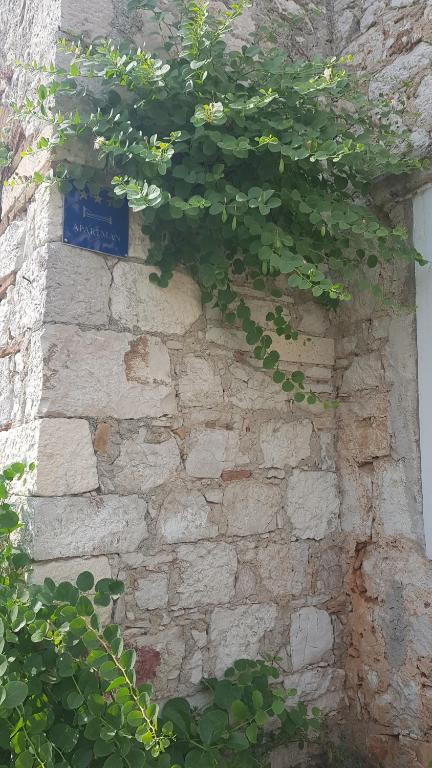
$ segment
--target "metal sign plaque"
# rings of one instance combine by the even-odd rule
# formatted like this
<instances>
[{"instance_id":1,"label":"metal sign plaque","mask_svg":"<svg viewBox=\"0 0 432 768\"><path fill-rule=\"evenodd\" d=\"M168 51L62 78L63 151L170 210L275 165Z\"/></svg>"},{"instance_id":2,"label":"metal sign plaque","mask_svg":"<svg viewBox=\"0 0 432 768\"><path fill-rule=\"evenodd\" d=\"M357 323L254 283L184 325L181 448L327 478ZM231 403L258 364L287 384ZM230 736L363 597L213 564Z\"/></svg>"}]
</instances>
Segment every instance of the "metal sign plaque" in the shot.
<instances>
[{"instance_id":1,"label":"metal sign plaque","mask_svg":"<svg viewBox=\"0 0 432 768\"><path fill-rule=\"evenodd\" d=\"M69 245L117 257L126 257L128 252L129 214L128 204L125 198L117 208L113 206L106 190L102 189L97 195L91 195L87 188L80 190L74 188L64 196L64 209L63 242Z\"/></svg>"}]
</instances>

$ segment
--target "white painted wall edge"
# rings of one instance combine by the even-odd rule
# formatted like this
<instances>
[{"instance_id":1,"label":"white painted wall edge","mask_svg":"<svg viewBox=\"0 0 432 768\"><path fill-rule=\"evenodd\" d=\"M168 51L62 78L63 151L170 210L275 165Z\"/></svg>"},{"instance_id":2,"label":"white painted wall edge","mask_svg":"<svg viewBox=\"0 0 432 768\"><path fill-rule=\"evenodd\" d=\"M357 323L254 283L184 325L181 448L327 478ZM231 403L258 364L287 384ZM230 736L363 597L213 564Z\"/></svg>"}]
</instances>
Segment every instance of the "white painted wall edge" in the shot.
<instances>
[{"instance_id":1,"label":"white painted wall edge","mask_svg":"<svg viewBox=\"0 0 432 768\"><path fill-rule=\"evenodd\" d=\"M420 432L421 472L423 504L423 515L427 556L432 560L432 346L431 342L432 338L432 185L418 193L413 202L413 239L415 247L430 264L424 267L416 266L417 337L418 357L419 424Z\"/></svg>"}]
</instances>

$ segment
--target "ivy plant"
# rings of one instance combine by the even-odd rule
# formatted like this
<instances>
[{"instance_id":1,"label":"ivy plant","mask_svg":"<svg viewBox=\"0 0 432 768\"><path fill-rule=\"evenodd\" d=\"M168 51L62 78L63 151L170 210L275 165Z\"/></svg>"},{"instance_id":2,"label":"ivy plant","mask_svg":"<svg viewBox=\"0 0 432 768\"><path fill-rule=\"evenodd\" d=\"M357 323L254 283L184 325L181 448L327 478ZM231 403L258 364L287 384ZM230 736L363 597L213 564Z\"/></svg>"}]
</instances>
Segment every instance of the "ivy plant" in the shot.
<instances>
[{"instance_id":1,"label":"ivy plant","mask_svg":"<svg viewBox=\"0 0 432 768\"><path fill-rule=\"evenodd\" d=\"M222 680L210 679L204 681L208 701L200 708L194 707L184 698L167 700L159 712L150 682L137 683L135 669L136 651L125 646L119 625L111 623L102 626L97 607L108 607L124 591L122 582L106 578L96 582L90 572L82 572L73 584L66 581L57 584L49 577L40 585L29 582L29 557L11 540L20 526L18 516L9 499L11 483L24 476L24 464L14 464L0 472L0 768L201 768L244 768L268 766L272 746L293 741L302 744L319 731L320 719L317 709L309 715L304 704L288 707L289 697L296 693L280 684L279 669L270 661L237 660L226 672Z\"/></svg>"},{"instance_id":2,"label":"ivy plant","mask_svg":"<svg viewBox=\"0 0 432 768\"><path fill-rule=\"evenodd\" d=\"M177 267L188 269L201 286L203 298L220 309L224 322L242 328L255 356L278 384L298 401L316 402L316 394L305 391L303 372L284 370L275 340L297 340L298 334L278 301L267 315L267 328L254 319L243 290L245 285L276 300L289 291L300 291L331 308L351 298L350 287L370 269L370 288L382 298L381 265L396 258L420 260L408 243L406 232L377 217L367 202L372 182L383 174L407 172L419 164L407 158L407 139L394 127L393 105L382 101L369 104L347 58L292 62L284 50L255 42L234 50L225 44L232 24L248 4L248 0L230 0L227 9L210 14L207 0L172 0L165 12L152 0L130 0L130 11L145 12L147 27L152 16L159 30L154 51L100 39L94 42L64 40L61 47L70 57L70 66L61 70L32 63L26 66L44 76L36 97L17 108L21 115L37 115L52 124L51 138L42 138L29 152L52 148L77 137L95 150L100 170L59 162L54 173L66 191L73 182L81 189L109 182L118 198L126 198L132 210L141 214L143 231L151 237L150 263L158 267L149 278L161 288L167 285Z\"/></svg>"}]
</instances>

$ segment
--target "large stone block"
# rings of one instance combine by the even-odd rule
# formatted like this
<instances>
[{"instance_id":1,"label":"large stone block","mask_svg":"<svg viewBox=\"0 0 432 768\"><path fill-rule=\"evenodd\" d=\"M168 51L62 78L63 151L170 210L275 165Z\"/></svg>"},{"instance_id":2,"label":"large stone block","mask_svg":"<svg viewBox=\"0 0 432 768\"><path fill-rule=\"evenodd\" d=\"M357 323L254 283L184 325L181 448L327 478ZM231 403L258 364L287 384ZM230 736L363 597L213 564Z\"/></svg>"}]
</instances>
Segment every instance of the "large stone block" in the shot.
<instances>
[{"instance_id":1,"label":"large stone block","mask_svg":"<svg viewBox=\"0 0 432 768\"><path fill-rule=\"evenodd\" d=\"M137 606L142 610L152 610L165 608L168 602L168 594L169 580L168 573L156 571L148 571L144 577L137 579L134 594Z\"/></svg>"},{"instance_id":2,"label":"large stone block","mask_svg":"<svg viewBox=\"0 0 432 768\"><path fill-rule=\"evenodd\" d=\"M369 95L372 100L380 95L386 95L396 91L405 81L409 81L416 74L423 70L427 73L432 56L432 45L426 42L420 42L406 53L403 53L395 58L390 64L379 72L370 83L369 91Z\"/></svg>"},{"instance_id":3,"label":"large stone block","mask_svg":"<svg viewBox=\"0 0 432 768\"><path fill-rule=\"evenodd\" d=\"M32 567L31 582L37 584L42 584L45 578L49 577L57 583L64 581L69 581L74 583L76 579L82 572L87 571L92 573L96 582L104 578L112 578L112 570L108 558L104 556L97 557L80 557L47 561L34 563Z\"/></svg>"},{"instance_id":4,"label":"large stone block","mask_svg":"<svg viewBox=\"0 0 432 768\"><path fill-rule=\"evenodd\" d=\"M304 542L298 542L293 544L269 542L264 546L258 548L256 561L258 573L265 587L273 597L285 598L289 596L298 596L308 591L307 573L308 569L308 544Z\"/></svg>"},{"instance_id":5,"label":"large stone block","mask_svg":"<svg viewBox=\"0 0 432 768\"><path fill-rule=\"evenodd\" d=\"M175 478L180 467L180 453L175 439L171 437L161 443L148 442L148 434L146 428L141 428L137 433L122 441L118 457L104 468L104 474L101 480L101 485L106 492L117 492L122 494L137 493L142 493L150 489L155 488Z\"/></svg>"},{"instance_id":6,"label":"large stone block","mask_svg":"<svg viewBox=\"0 0 432 768\"><path fill-rule=\"evenodd\" d=\"M28 475L27 492L37 496L59 496L83 493L96 489L99 484L96 467L96 459L93 449L89 425L85 420L55 418L57 419L43 419L0 433L0 455L4 466L14 461L36 462L36 470Z\"/></svg>"},{"instance_id":7,"label":"large stone block","mask_svg":"<svg viewBox=\"0 0 432 768\"><path fill-rule=\"evenodd\" d=\"M200 606L224 604L229 603L235 592L235 577L237 569L237 557L234 547L224 542L211 543L204 542L199 544L182 544L177 548L178 564L177 583L173 601L176 606L186 608Z\"/></svg>"},{"instance_id":8,"label":"large stone block","mask_svg":"<svg viewBox=\"0 0 432 768\"><path fill-rule=\"evenodd\" d=\"M227 535L244 536L266 533L277 528L277 518L281 505L280 489L275 485L246 480L241 482L229 484L225 489L223 500L223 510L227 526Z\"/></svg>"},{"instance_id":9,"label":"large stone block","mask_svg":"<svg viewBox=\"0 0 432 768\"><path fill-rule=\"evenodd\" d=\"M282 391L281 387L262 371L254 370L250 367L235 362L230 368L231 380L225 390L225 400L241 409L254 410L276 410L280 412L288 412L288 405L289 399L286 393Z\"/></svg>"},{"instance_id":10,"label":"large stone block","mask_svg":"<svg viewBox=\"0 0 432 768\"><path fill-rule=\"evenodd\" d=\"M20 268L22 264L24 256L24 248L26 233L26 220L25 219L17 219L10 224L0 238L0 278Z\"/></svg>"},{"instance_id":11,"label":"large stone block","mask_svg":"<svg viewBox=\"0 0 432 768\"><path fill-rule=\"evenodd\" d=\"M325 611L310 606L302 608L294 613L291 618L290 641L292 665L294 672L312 664L330 660L334 639L333 628L330 615Z\"/></svg>"},{"instance_id":12,"label":"large stone block","mask_svg":"<svg viewBox=\"0 0 432 768\"><path fill-rule=\"evenodd\" d=\"M198 491L181 488L173 488L164 500L157 522L157 530L162 539L167 543L190 542L214 538L218 533L218 525L213 517L211 508L206 502L204 496Z\"/></svg>"},{"instance_id":13,"label":"large stone block","mask_svg":"<svg viewBox=\"0 0 432 768\"><path fill-rule=\"evenodd\" d=\"M276 620L277 610L275 604L250 604L229 608L217 607L212 613L210 621L210 632L211 666L210 673L220 676L237 658L257 658L261 649L261 644L266 633L273 628Z\"/></svg>"},{"instance_id":14,"label":"large stone block","mask_svg":"<svg viewBox=\"0 0 432 768\"><path fill-rule=\"evenodd\" d=\"M124 634L125 645L136 649L137 655L136 673L138 682L151 681L154 685L157 696L171 696L178 695L178 689L179 679L186 648L182 627L169 625L159 631L145 632L139 628L126 630Z\"/></svg>"},{"instance_id":15,"label":"large stone block","mask_svg":"<svg viewBox=\"0 0 432 768\"><path fill-rule=\"evenodd\" d=\"M190 448L185 464L187 473L193 477L202 478L219 478L224 470L231 469L237 465L245 464L249 460L240 452L239 435L237 431L218 429L207 429L201 430L197 429L192 432L190 440Z\"/></svg>"},{"instance_id":16,"label":"large stone block","mask_svg":"<svg viewBox=\"0 0 432 768\"><path fill-rule=\"evenodd\" d=\"M47 560L56 558L130 552L135 551L147 535L147 527L145 517L147 503L136 496L99 496L95 496L53 498L47 499L29 498L26 503L24 513L28 519L32 541L32 554L35 560Z\"/></svg>"},{"instance_id":17,"label":"large stone block","mask_svg":"<svg viewBox=\"0 0 432 768\"><path fill-rule=\"evenodd\" d=\"M319 708L323 713L328 714L338 711L344 701L344 690L345 674L344 670L318 666L304 669L288 676L284 680L285 687L298 690L298 695L290 699L290 703L295 705L300 701L310 704Z\"/></svg>"},{"instance_id":18,"label":"large stone block","mask_svg":"<svg viewBox=\"0 0 432 768\"><path fill-rule=\"evenodd\" d=\"M49 322L72 323L88 326L102 326L107 325L109 317L109 292L111 281L111 274L103 256L98 254L76 248L72 248L60 243L46 245L48 256L47 260L46 297L44 319Z\"/></svg>"},{"instance_id":19,"label":"large stone block","mask_svg":"<svg viewBox=\"0 0 432 768\"><path fill-rule=\"evenodd\" d=\"M384 370L380 354L376 352L371 353L355 357L350 366L344 374L341 390L341 394L348 394L365 389L381 388L384 384Z\"/></svg>"},{"instance_id":20,"label":"large stone block","mask_svg":"<svg viewBox=\"0 0 432 768\"><path fill-rule=\"evenodd\" d=\"M260 431L260 443L264 458L264 466L283 468L287 465L293 467L299 464L299 462L310 456L310 441L312 433L312 423L307 420L286 423L279 421L270 421L263 424Z\"/></svg>"},{"instance_id":21,"label":"large stone block","mask_svg":"<svg viewBox=\"0 0 432 768\"><path fill-rule=\"evenodd\" d=\"M300 333L296 341L287 340L274 334L269 334L273 339L272 349L278 352L282 361L303 364L309 363L317 365L333 365L335 357L334 350L334 340L330 338L321 338L308 336ZM207 341L230 349L241 351L253 351L246 341L245 334L240 330L214 326L207 329Z\"/></svg>"},{"instance_id":22,"label":"large stone block","mask_svg":"<svg viewBox=\"0 0 432 768\"><path fill-rule=\"evenodd\" d=\"M293 525L293 536L304 539L321 539L328 534L338 529L339 523L339 501L337 477L336 473L324 471L305 471L296 469L289 480L287 490L285 508L288 520Z\"/></svg>"},{"instance_id":23,"label":"large stone block","mask_svg":"<svg viewBox=\"0 0 432 768\"><path fill-rule=\"evenodd\" d=\"M223 401L223 392L220 377L215 374L211 361L204 358L193 355L188 355L183 359L184 372L180 373L179 380L179 387L180 401L182 406L191 407L210 407Z\"/></svg>"},{"instance_id":24,"label":"large stone block","mask_svg":"<svg viewBox=\"0 0 432 768\"><path fill-rule=\"evenodd\" d=\"M149 281L149 275L156 271L155 267L129 262L120 262L114 267L111 297L111 310L114 319L124 327L137 332L147 331L168 334L184 334L200 316L202 311L200 289L188 274L179 272L175 273L167 288L162 289Z\"/></svg>"},{"instance_id":25,"label":"large stone block","mask_svg":"<svg viewBox=\"0 0 432 768\"><path fill-rule=\"evenodd\" d=\"M163 342L152 336L133 337L129 334L110 331L82 331L77 326L47 326L42 337L42 347L45 381L39 411L42 415L56 415L102 417L111 416L115 418L128 419L169 414L176 411L175 395L171 380L169 354Z\"/></svg>"}]
</instances>

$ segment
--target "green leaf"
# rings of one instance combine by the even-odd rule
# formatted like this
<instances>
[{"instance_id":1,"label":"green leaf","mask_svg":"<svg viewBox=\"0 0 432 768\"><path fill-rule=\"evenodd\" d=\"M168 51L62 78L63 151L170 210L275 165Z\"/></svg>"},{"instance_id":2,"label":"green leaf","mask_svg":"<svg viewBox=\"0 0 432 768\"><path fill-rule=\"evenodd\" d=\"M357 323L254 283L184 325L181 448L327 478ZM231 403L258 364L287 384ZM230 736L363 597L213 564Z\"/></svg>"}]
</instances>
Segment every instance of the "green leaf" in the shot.
<instances>
[{"instance_id":1,"label":"green leaf","mask_svg":"<svg viewBox=\"0 0 432 768\"><path fill-rule=\"evenodd\" d=\"M250 715L249 709L244 702L239 699L232 703L231 708L231 712L233 716L236 721L241 721L247 719Z\"/></svg>"},{"instance_id":2,"label":"green leaf","mask_svg":"<svg viewBox=\"0 0 432 768\"><path fill-rule=\"evenodd\" d=\"M13 709L21 705L26 699L28 692L28 686L26 683L19 681L8 681L4 687L5 689L5 697L2 706L8 709Z\"/></svg>"},{"instance_id":3,"label":"green leaf","mask_svg":"<svg viewBox=\"0 0 432 768\"><path fill-rule=\"evenodd\" d=\"M67 702L68 708L74 710L79 708L84 702L84 697L81 693L77 691L72 691L67 697Z\"/></svg>"},{"instance_id":4,"label":"green leaf","mask_svg":"<svg viewBox=\"0 0 432 768\"><path fill-rule=\"evenodd\" d=\"M8 666L8 662L7 657L2 654L0 654L0 677L4 674Z\"/></svg>"},{"instance_id":5,"label":"green leaf","mask_svg":"<svg viewBox=\"0 0 432 768\"><path fill-rule=\"evenodd\" d=\"M228 725L228 718L226 713L217 709L212 709L204 712L199 721L198 726L198 730L203 743L209 745L217 743L225 731Z\"/></svg>"},{"instance_id":6,"label":"green leaf","mask_svg":"<svg viewBox=\"0 0 432 768\"><path fill-rule=\"evenodd\" d=\"M16 768L32 768L35 759L31 752L26 750L21 752L15 760L14 764Z\"/></svg>"},{"instance_id":7,"label":"green leaf","mask_svg":"<svg viewBox=\"0 0 432 768\"><path fill-rule=\"evenodd\" d=\"M87 592L93 589L94 585L94 578L90 571L87 571L80 573L76 580L76 584L79 590L83 592Z\"/></svg>"}]
</instances>

